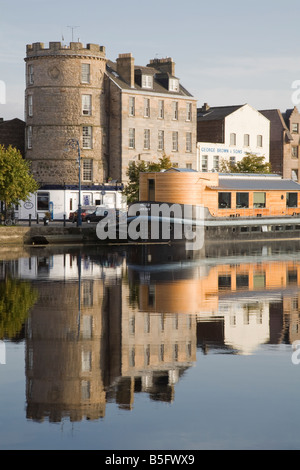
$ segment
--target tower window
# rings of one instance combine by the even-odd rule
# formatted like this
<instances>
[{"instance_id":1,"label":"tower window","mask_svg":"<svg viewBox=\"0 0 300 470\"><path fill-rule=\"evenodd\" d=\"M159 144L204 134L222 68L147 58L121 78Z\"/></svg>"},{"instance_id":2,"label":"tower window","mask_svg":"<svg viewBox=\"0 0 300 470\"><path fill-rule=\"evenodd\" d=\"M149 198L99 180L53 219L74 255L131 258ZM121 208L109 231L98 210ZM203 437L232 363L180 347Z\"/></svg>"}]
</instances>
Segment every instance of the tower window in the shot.
<instances>
[{"instance_id":1,"label":"tower window","mask_svg":"<svg viewBox=\"0 0 300 470\"><path fill-rule=\"evenodd\" d=\"M81 82L84 83L90 83L90 64L84 63L83 63L81 67Z\"/></svg>"}]
</instances>

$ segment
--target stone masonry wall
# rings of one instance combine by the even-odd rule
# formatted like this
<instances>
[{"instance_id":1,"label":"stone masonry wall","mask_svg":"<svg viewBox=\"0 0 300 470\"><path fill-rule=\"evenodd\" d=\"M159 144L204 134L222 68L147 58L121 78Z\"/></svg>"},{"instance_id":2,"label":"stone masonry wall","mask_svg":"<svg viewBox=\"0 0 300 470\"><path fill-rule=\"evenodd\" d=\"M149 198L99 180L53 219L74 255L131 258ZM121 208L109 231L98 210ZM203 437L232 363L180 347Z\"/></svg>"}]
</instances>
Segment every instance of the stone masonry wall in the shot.
<instances>
[{"instance_id":1,"label":"stone masonry wall","mask_svg":"<svg viewBox=\"0 0 300 470\"><path fill-rule=\"evenodd\" d=\"M106 60L104 48L90 44L85 48L79 43L71 43L69 48L55 42L49 44L49 48L45 49L42 43L36 43L31 46L27 46L26 69L27 85L25 95L27 137L29 125L32 129L32 148L28 148L28 136L27 139L26 158L32 161L32 172L39 183L56 183L76 184L78 180L78 167L76 163L78 156L78 151L67 146L68 139L73 138L79 140L82 159L93 159L93 183L102 183L105 177L106 163L103 153L103 141L106 122L105 117L104 94L103 84ZM83 126L91 126L93 144L91 149L83 148ZM90 116L82 113L82 98L84 94L91 95L92 111ZM90 83L81 83L81 63L90 64ZM29 75L30 68L32 73L31 81Z\"/></svg>"}]
</instances>

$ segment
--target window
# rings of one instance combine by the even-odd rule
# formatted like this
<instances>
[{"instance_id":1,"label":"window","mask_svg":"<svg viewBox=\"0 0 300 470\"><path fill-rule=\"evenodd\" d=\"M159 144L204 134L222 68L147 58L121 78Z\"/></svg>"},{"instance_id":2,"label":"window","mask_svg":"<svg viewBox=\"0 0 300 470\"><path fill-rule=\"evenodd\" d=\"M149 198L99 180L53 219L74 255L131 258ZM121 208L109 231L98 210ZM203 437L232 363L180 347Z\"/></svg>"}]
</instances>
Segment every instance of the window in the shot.
<instances>
[{"instance_id":1,"label":"window","mask_svg":"<svg viewBox=\"0 0 300 470\"><path fill-rule=\"evenodd\" d=\"M250 145L250 135L248 134L244 134L244 145L245 147L249 147Z\"/></svg>"},{"instance_id":2,"label":"window","mask_svg":"<svg viewBox=\"0 0 300 470\"><path fill-rule=\"evenodd\" d=\"M174 101L173 100L172 107L172 112L173 118L174 120L178 120L178 102Z\"/></svg>"},{"instance_id":3,"label":"window","mask_svg":"<svg viewBox=\"0 0 300 470\"><path fill-rule=\"evenodd\" d=\"M207 172L208 170L208 156L206 155L202 155L202 160L201 171L203 172Z\"/></svg>"},{"instance_id":4,"label":"window","mask_svg":"<svg viewBox=\"0 0 300 470\"><path fill-rule=\"evenodd\" d=\"M91 351L82 351L81 354L81 368L83 372L87 372L91 371L92 365L91 366L92 359L92 355Z\"/></svg>"},{"instance_id":5,"label":"window","mask_svg":"<svg viewBox=\"0 0 300 470\"><path fill-rule=\"evenodd\" d=\"M299 124L297 123L292 123L292 133L299 133Z\"/></svg>"},{"instance_id":6,"label":"window","mask_svg":"<svg viewBox=\"0 0 300 470\"><path fill-rule=\"evenodd\" d=\"M236 208L248 208L249 206L249 193L243 192L237 192L236 195Z\"/></svg>"},{"instance_id":7,"label":"window","mask_svg":"<svg viewBox=\"0 0 300 470\"><path fill-rule=\"evenodd\" d=\"M150 99L146 99L148 98L144 99L144 117L150 117Z\"/></svg>"},{"instance_id":8,"label":"window","mask_svg":"<svg viewBox=\"0 0 300 470\"><path fill-rule=\"evenodd\" d=\"M236 279L236 287L237 289L241 289L248 288L249 286L249 278L248 274L237 274Z\"/></svg>"},{"instance_id":9,"label":"window","mask_svg":"<svg viewBox=\"0 0 300 470\"><path fill-rule=\"evenodd\" d=\"M82 95L82 114L85 115L91 115L91 110L92 96L90 95Z\"/></svg>"},{"instance_id":10,"label":"window","mask_svg":"<svg viewBox=\"0 0 300 470\"><path fill-rule=\"evenodd\" d=\"M164 102L163 100L159 100L158 105L158 118L163 119L164 119Z\"/></svg>"},{"instance_id":11,"label":"window","mask_svg":"<svg viewBox=\"0 0 300 470\"><path fill-rule=\"evenodd\" d=\"M90 64L84 63L81 66L81 82L84 83L90 83Z\"/></svg>"},{"instance_id":12,"label":"window","mask_svg":"<svg viewBox=\"0 0 300 470\"><path fill-rule=\"evenodd\" d=\"M178 132L172 132L172 151L178 151Z\"/></svg>"},{"instance_id":13,"label":"window","mask_svg":"<svg viewBox=\"0 0 300 470\"><path fill-rule=\"evenodd\" d=\"M286 194L286 206L289 207L293 208L298 206L298 193L290 193L290 192Z\"/></svg>"},{"instance_id":14,"label":"window","mask_svg":"<svg viewBox=\"0 0 300 470\"><path fill-rule=\"evenodd\" d=\"M292 146L291 152L292 158L298 158L298 146Z\"/></svg>"},{"instance_id":15,"label":"window","mask_svg":"<svg viewBox=\"0 0 300 470\"><path fill-rule=\"evenodd\" d=\"M92 127L90 126L84 126L83 129L83 148L87 149L91 149L92 147Z\"/></svg>"},{"instance_id":16,"label":"window","mask_svg":"<svg viewBox=\"0 0 300 470\"><path fill-rule=\"evenodd\" d=\"M27 129L27 145L28 149L31 149L32 147L32 126L28 126Z\"/></svg>"},{"instance_id":17,"label":"window","mask_svg":"<svg viewBox=\"0 0 300 470\"><path fill-rule=\"evenodd\" d=\"M186 163L186 168L188 169L192 169L192 163Z\"/></svg>"},{"instance_id":18,"label":"window","mask_svg":"<svg viewBox=\"0 0 300 470\"><path fill-rule=\"evenodd\" d=\"M257 138L257 147L262 147L263 145L263 137L262 135L258 135Z\"/></svg>"},{"instance_id":19,"label":"window","mask_svg":"<svg viewBox=\"0 0 300 470\"><path fill-rule=\"evenodd\" d=\"M155 201L155 180L153 179L149 179L148 182L148 197L150 201Z\"/></svg>"},{"instance_id":20,"label":"window","mask_svg":"<svg viewBox=\"0 0 300 470\"><path fill-rule=\"evenodd\" d=\"M28 116L33 116L33 97L32 95L28 95Z\"/></svg>"},{"instance_id":21,"label":"window","mask_svg":"<svg viewBox=\"0 0 300 470\"><path fill-rule=\"evenodd\" d=\"M131 116L135 116L135 97L129 97L129 115Z\"/></svg>"},{"instance_id":22,"label":"window","mask_svg":"<svg viewBox=\"0 0 300 470\"><path fill-rule=\"evenodd\" d=\"M37 195L37 210L43 211L47 211L49 210L49 206L50 196L48 192L38 192Z\"/></svg>"},{"instance_id":23,"label":"window","mask_svg":"<svg viewBox=\"0 0 300 470\"><path fill-rule=\"evenodd\" d=\"M254 192L253 195L253 207L256 208L264 208L266 204L266 193L264 192Z\"/></svg>"},{"instance_id":24,"label":"window","mask_svg":"<svg viewBox=\"0 0 300 470\"><path fill-rule=\"evenodd\" d=\"M92 175L93 163L92 159L83 159L83 177L82 175L83 181L92 181Z\"/></svg>"},{"instance_id":25,"label":"window","mask_svg":"<svg viewBox=\"0 0 300 470\"><path fill-rule=\"evenodd\" d=\"M291 172L291 177L293 181L298 181L298 169L292 169Z\"/></svg>"},{"instance_id":26,"label":"window","mask_svg":"<svg viewBox=\"0 0 300 470\"><path fill-rule=\"evenodd\" d=\"M221 209L227 208L231 208L231 193L229 192L219 192L218 195L218 207Z\"/></svg>"},{"instance_id":27,"label":"window","mask_svg":"<svg viewBox=\"0 0 300 470\"><path fill-rule=\"evenodd\" d=\"M164 150L164 132L163 130L159 130L158 133L158 150Z\"/></svg>"},{"instance_id":28,"label":"window","mask_svg":"<svg viewBox=\"0 0 300 470\"><path fill-rule=\"evenodd\" d=\"M230 163L231 165L235 165L236 163L236 157L234 156L230 156Z\"/></svg>"},{"instance_id":29,"label":"window","mask_svg":"<svg viewBox=\"0 0 300 470\"><path fill-rule=\"evenodd\" d=\"M213 170L215 171L219 171L219 157L220 156L216 155L214 156L213 157Z\"/></svg>"},{"instance_id":30,"label":"window","mask_svg":"<svg viewBox=\"0 0 300 470\"><path fill-rule=\"evenodd\" d=\"M191 152L192 150L192 134L191 132L187 132L186 135L186 152Z\"/></svg>"},{"instance_id":31,"label":"window","mask_svg":"<svg viewBox=\"0 0 300 470\"><path fill-rule=\"evenodd\" d=\"M173 91L178 92L179 90L179 83L178 79L172 78L170 78L169 81L169 91Z\"/></svg>"},{"instance_id":32,"label":"window","mask_svg":"<svg viewBox=\"0 0 300 470\"><path fill-rule=\"evenodd\" d=\"M135 130L134 128L130 128L129 131L129 148L135 148Z\"/></svg>"},{"instance_id":33,"label":"window","mask_svg":"<svg viewBox=\"0 0 300 470\"><path fill-rule=\"evenodd\" d=\"M229 275L223 274L225 275L219 275L218 278L218 289L221 290L230 290L231 288L231 276Z\"/></svg>"},{"instance_id":34,"label":"window","mask_svg":"<svg viewBox=\"0 0 300 470\"><path fill-rule=\"evenodd\" d=\"M186 119L187 121L191 121L192 119L192 103L187 103L186 108Z\"/></svg>"},{"instance_id":35,"label":"window","mask_svg":"<svg viewBox=\"0 0 300 470\"><path fill-rule=\"evenodd\" d=\"M236 145L236 135L235 133L231 133L230 136L230 145Z\"/></svg>"},{"instance_id":36,"label":"window","mask_svg":"<svg viewBox=\"0 0 300 470\"><path fill-rule=\"evenodd\" d=\"M150 149L150 129L144 129L144 149Z\"/></svg>"},{"instance_id":37,"label":"window","mask_svg":"<svg viewBox=\"0 0 300 470\"><path fill-rule=\"evenodd\" d=\"M34 69L33 70L33 65L28 65L28 84L30 85L34 83L33 71Z\"/></svg>"},{"instance_id":38,"label":"window","mask_svg":"<svg viewBox=\"0 0 300 470\"><path fill-rule=\"evenodd\" d=\"M142 88L146 88L151 89L153 88L153 77L150 75L142 75Z\"/></svg>"}]
</instances>

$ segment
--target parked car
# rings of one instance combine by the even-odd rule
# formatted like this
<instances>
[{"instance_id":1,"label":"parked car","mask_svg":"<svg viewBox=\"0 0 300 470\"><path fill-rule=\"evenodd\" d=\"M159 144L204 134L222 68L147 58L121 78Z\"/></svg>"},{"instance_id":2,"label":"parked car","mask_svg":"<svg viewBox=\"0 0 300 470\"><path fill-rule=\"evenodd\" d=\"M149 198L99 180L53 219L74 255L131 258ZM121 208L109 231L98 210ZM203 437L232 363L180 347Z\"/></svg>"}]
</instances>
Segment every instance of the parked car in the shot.
<instances>
[{"instance_id":1,"label":"parked car","mask_svg":"<svg viewBox=\"0 0 300 470\"><path fill-rule=\"evenodd\" d=\"M82 206L81 209L81 217L83 222L86 221L86 217L90 214L94 212L97 206ZM74 223L75 222L77 222L78 210L75 211L70 213L69 218L70 221Z\"/></svg>"},{"instance_id":2,"label":"parked car","mask_svg":"<svg viewBox=\"0 0 300 470\"><path fill-rule=\"evenodd\" d=\"M95 211L94 211L86 216L86 222L90 223L91 222L99 222L109 214L109 212L113 215L114 212L116 212L116 217L118 220L120 211L113 208L104 207L102 206L98 206Z\"/></svg>"}]
</instances>

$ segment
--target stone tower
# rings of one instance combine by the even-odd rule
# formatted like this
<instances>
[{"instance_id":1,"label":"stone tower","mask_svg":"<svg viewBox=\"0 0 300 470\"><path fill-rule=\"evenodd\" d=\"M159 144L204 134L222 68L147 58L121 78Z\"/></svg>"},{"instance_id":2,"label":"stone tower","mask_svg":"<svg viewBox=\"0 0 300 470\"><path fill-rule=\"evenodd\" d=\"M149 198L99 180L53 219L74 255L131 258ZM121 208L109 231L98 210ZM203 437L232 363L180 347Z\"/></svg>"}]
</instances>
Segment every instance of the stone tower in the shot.
<instances>
[{"instance_id":1,"label":"stone tower","mask_svg":"<svg viewBox=\"0 0 300 470\"><path fill-rule=\"evenodd\" d=\"M49 48L45 48L43 43L35 43L27 46L26 57L26 84L25 99L26 133L26 158L32 162L32 171L35 178L41 185L50 184L78 184L78 150L66 144L69 139L75 139L80 144L81 166L81 181L85 184L90 185L104 182L106 175L106 123L104 85L104 76L106 64L105 47L88 43L85 49L80 42L71 42L69 46L65 46L58 42L49 42Z\"/></svg>"}]
</instances>

